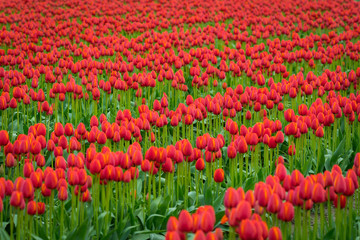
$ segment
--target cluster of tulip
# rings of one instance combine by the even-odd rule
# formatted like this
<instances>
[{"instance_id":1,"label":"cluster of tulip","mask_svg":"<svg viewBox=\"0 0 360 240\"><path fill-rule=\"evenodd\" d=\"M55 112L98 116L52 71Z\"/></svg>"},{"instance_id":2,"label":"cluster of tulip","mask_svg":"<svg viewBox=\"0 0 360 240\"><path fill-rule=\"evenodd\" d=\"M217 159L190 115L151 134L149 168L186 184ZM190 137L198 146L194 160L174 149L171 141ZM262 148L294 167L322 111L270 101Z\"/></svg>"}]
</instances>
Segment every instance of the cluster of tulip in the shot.
<instances>
[{"instance_id":1,"label":"cluster of tulip","mask_svg":"<svg viewBox=\"0 0 360 240\"><path fill-rule=\"evenodd\" d=\"M186 1L170 0L132 2L119 0L109 2L64 0L56 2L45 0L40 4L36 2L9 1L0 3L0 159L0 236L13 239L64 239L73 236L114 239L164 237L168 239L185 239L192 234L195 239L234 239L238 234L241 239L327 238L335 227L336 239L351 239L358 233L354 229L360 196L356 197L360 172L359 140L360 136L360 40L360 3L348 0L314 1L271 1L258 0L247 2L209 0ZM335 222L333 216L331 203L335 206ZM310 215L314 218L311 232ZM218 216L226 214L220 222Z\"/></svg>"},{"instance_id":2,"label":"cluster of tulip","mask_svg":"<svg viewBox=\"0 0 360 240\"><path fill-rule=\"evenodd\" d=\"M360 153L356 153L353 168L348 170L344 178L341 168L335 164L331 170L305 177L297 170L292 171L291 174L287 174L287 170L283 163L282 156L278 159L274 175L269 175L264 182L257 182L253 190L244 191L242 187L237 188L229 187L226 191L224 197L225 214L221 220L221 224L229 226L228 239L235 239L237 234L242 240L271 239L311 239L323 239L326 232L335 226L336 239L350 239L358 234L358 230L353 225L353 214L359 214L359 202L360 194L358 181L360 177ZM209 238L203 234L213 230L215 214L201 215L206 208L210 214L214 211L212 207L204 206L197 209L196 213L191 216L185 209L181 212L178 219L171 217L168 222L166 239L186 239L186 233L191 232L196 233L194 239L223 239L223 233L216 228L215 238ZM334 217L332 217L333 208L337 209ZM353 212L353 207L357 207L357 212ZM324 214L326 209L327 219ZM269 231L268 226L273 226ZM314 216L311 221L310 215Z\"/></svg>"}]
</instances>

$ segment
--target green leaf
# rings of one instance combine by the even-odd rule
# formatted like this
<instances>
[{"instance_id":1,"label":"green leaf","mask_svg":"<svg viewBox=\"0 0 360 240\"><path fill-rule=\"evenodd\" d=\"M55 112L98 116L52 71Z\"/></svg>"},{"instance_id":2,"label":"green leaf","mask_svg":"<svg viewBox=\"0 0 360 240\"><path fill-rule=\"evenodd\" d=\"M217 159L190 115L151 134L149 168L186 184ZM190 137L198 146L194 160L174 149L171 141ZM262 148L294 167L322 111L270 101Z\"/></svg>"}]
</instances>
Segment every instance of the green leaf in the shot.
<instances>
[{"instance_id":1,"label":"green leaf","mask_svg":"<svg viewBox=\"0 0 360 240\"><path fill-rule=\"evenodd\" d=\"M159 234L150 234L150 239L153 240L163 240L164 238L164 236Z\"/></svg>"},{"instance_id":2,"label":"green leaf","mask_svg":"<svg viewBox=\"0 0 360 240\"><path fill-rule=\"evenodd\" d=\"M159 196L159 197L152 201L150 207L150 214L152 214L156 213L160 202L162 198L162 196Z\"/></svg>"},{"instance_id":3,"label":"green leaf","mask_svg":"<svg viewBox=\"0 0 360 240\"><path fill-rule=\"evenodd\" d=\"M68 240L72 240L72 239L76 240L83 239L90 239L93 234L94 234L93 228L94 227L89 224L90 222L90 220L89 219L85 219L83 223L71 232L68 235L66 239Z\"/></svg>"},{"instance_id":4,"label":"green leaf","mask_svg":"<svg viewBox=\"0 0 360 240\"><path fill-rule=\"evenodd\" d=\"M336 235L335 228L332 228L331 230L326 233L323 239L329 239L327 240L331 239L335 239L335 233Z\"/></svg>"},{"instance_id":5,"label":"green leaf","mask_svg":"<svg viewBox=\"0 0 360 240\"><path fill-rule=\"evenodd\" d=\"M144 226L144 221L145 221L144 219L145 213L143 208L139 209L139 210L136 214L138 215L136 215L140 222L143 228Z\"/></svg>"},{"instance_id":6,"label":"green leaf","mask_svg":"<svg viewBox=\"0 0 360 240\"><path fill-rule=\"evenodd\" d=\"M31 234L31 237L36 240L42 240L44 239L40 237L33 234ZM2 237L1 238L2 240Z\"/></svg>"},{"instance_id":7,"label":"green leaf","mask_svg":"<svg viewBox=\"0 0 360 240\"><path fill-rule=\"evenodd\" d=\"M244 191L246 191L250 189L253 189L255 185L255 179L254 177L250 175L246 180L244 186Z\"/></svg>"},{"instance_id":8,"label":"green leaf","mask_svg":"<svg viewBox=\"0 0 360 240\"><path fill-rule=\"evenodd\" d=\"M205 195L204 199L205 197L205 205L211 205L212 203L212 197L213 199L211 187L210 187L206 189Z\"/></svg>"},{"instance_id":9,"label":"green leaf","mask_svg":"<svg viewBox=\"0 0 360 240\"><path fill-rule=\"evenodd\" d=\"M137 227L139 226L137 225L133 225L135 226L130 226L123 230L123 231L119 228L116 230L120 230L119 231L121 235L119 236L121 236L120 240L124 240L129 239L128 237L132 229L136 228Z\"/></svg>"},{"instance_id":10,"label":"green leaf","mask_svg":"<svg viewBox=\"0 0 360 240\"><path fill-rule=\"evenodd\" d=\"M192 191L188 193L189 198L194 201L196 200L196 192L194 191Z\"/></svg>"},{"instance_id":11,"label":"green leaf","mask_svg":"<svg viewBox=\"0 0 360 240\"><path fill-rule=\"evenodd\" d=\"M102 240L117 239L118 239L116 233L116 229L114 229L111 231L105 236L101 238Z\"/></svg>"},{"instance_id":12,"label":"green leaf","mask_svg":"<svg viewBox=\"0 0 360 240\"><path fill-rule=\"evenodd\" d=\"M321 150L320 157L318 165L318 169L316 169L317 173L323 172L324 164L325 166L325 160L324 149L322 146Z\"/></svg>"},{"instance_id":13,"label":"green leaf","mask_svg":"<svg viewBox=\"0 0 360 240\"><path fill-rule=\"evenodd\" d=\"M224 197L223 194L220 194L216 200L214 202L213 206L215 211L217 211L222 205Z\"/></svg>"},{"instance_id":14,"label":"green leaf","mask_svg":"<svg viewBox=\"0 0 360 240\"><path fill-rule=\"evenodd\" d=\"M154 223L155 220L153 219L157 218L161 218L162 219L166 217L163 215L157 214L153 214L149 216L146 220L145 225L148 226L149 229L152 229L152 227L149 227L148 224L149 220L151 220L150 223Z\"/></svg>"},{"instance_id":15,"label":"green leaf","mask_svg":"<svg viewBox=\"0 0 360 240\"><path fill-rule=\"evenodd\" d=\"M5 240L9 240L10 238L10 237L6 231L4 230L6 229L0 228L0 239Z\"/></svg>"},{"instance_id":16,"label":"green leaf","mask_svg":"<svg viewBox=\"0 0 360 240\"><path fill-rule=\"evenodd\" d=\"M134 240L146 240L150 238L150 234L138 234L140 235L135 235L131 238Z\"/></svg>"},{"instance_id":17,"label":"green leaf","mask_svg":"<svg viewBox=\"0 0 360 240\"><path fill-rule=\"evenodd\" d=\"M158 213L160 214L165 215L165 213L168 208L168 207L170 200L170 196L168 195L163 199L161 199L161 201L159 205L159 209Z\"/></svg>"},{"instance_id":18,"label":"green leaf","mask_svg":"<svg viewBox=\"0 0 360 240\"><path fill-rule=\"evenodd\" d=\"M340 155L344 152L345 142L345 138L343 138L341 142L339 144L337 148L330 158L326 159L325 162L325 166L326 170L331 170L332 166L336 163Z\"/></svg>"}]
</instances>

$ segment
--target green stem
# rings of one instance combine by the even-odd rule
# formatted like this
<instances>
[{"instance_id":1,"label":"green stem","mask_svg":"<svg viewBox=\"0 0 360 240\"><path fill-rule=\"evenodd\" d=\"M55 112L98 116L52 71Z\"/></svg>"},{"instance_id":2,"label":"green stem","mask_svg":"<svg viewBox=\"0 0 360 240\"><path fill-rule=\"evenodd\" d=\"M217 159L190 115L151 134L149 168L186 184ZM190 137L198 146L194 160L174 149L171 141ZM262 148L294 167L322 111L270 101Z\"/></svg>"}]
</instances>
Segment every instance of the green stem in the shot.
<instances>
[{"instance_id":1,"label":"green stem","mask_svg":"<svg viewBox=\"0 0 360 240\"><path fill-rule=\"evenodd\" d=\"M320 239L322 239L324 235L324 219L325 221L324 212L324 203L321 203L320 206L320 227L321 225L320 230L321 230L320 235Z\"/></svg>"}]
</instances>

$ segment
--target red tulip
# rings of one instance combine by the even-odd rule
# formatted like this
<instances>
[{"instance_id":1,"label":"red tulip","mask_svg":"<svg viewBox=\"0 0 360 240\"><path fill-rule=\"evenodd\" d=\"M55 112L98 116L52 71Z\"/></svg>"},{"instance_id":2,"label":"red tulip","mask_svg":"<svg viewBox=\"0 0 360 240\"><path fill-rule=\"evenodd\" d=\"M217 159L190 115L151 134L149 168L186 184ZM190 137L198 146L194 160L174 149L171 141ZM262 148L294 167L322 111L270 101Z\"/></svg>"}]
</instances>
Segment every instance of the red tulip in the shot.
<instances>
[{"instance_id":1,"label":"red tulip","mask_svg":"<svg viewBox=\"0 0 360 240\"><path fill-rule=\"evenodd\" d=\"M64 129L62 124L60 123L55 123L54 130L55 135L58 137L64 135Z\"/></svg>"},{"instance_id":2,"label":"red tulip","mask_svg":"<svg viewBox=\"0 0 360 240\"><path fill-rule=\"evenodd\" d=\"M241 200L238 204L235 211L236 215L236 220L238 221L242 221L242 220L250 218L252 212L250 203L244 200Z\"/></svg>"},{"instance_id":3,"label":"red tulip","mask_svg":"<svg viewBox=\"0 0 360 240\"><path fill-rule=\"evenodd\" d=\"M165 236L165 240L179 240L181 239L178 232L174 231L168 231Z\"/></svg>"},{"instance_id":4,"label":"red tulip","mask_svg":"<svg viewBox=\"0 0 360 240\"><path fill-rule=\"evenodd\" d=\"M214 178L215 182L220 183L224 181L224 173L223 169L216 169L214 173Z\"/></svg>"},{"instance_id":5,"label":"red tulip","mask_svg":"<svg viewBox=\"0 0 360 240\"><path fill-rule=\"evenodd\" d=\"M196 240L206 240L206 236L202 230L198 230L198 232L197 230L193 239Z\"/></svg>"},{"instance_id":6,"label":"red tulip","mask_svg":"<svg viewBox=\"0 0 360 240\"><path fill-rule=\"evenodd\" d=\"M6 146L9 142L9 136L7 131L5 130L0 130L0 146Z\"/></svg>"},{"instance_id":7,"label":"red tulip","mask_svg":"<svg viewBox=\"0 0 360 240\"><path fill-rule=\"evenodd\" d=\"M20 207L23 201L24 201L23 197L23 193L19 191L13 191L11 195L10 201L10 205L14 207Z\"/></svg>"},{"instance_id":8,"label":"red tulip","mask_svg":"<svg viewBox=\"0 0 360 240\"><path fill-rule=\"evenodd\" d=\"M305 200L311 199L312 195L313 187L313 183L307 178L300 183L300 197Z\"/></svg>"},{"instance_id":9,"label":"red tulip","mask_svg":"<svg viewBox=\"0 0 360 240\"><path fill-rule=\"evenodd\" d=\"M52 171L48 173L45 178L45 184L46 188L50 189L51 190L56 188L58 183L58 179L55 171Z\"/></svg>"},{"instance_id":10,"label":"red tulip","mask_svg":"<svg viewBox=\"0 0 360 240\"><path fill-rule=\"evenodd\" d=\"M293 205L289 202L284 202L281 206L280 210L278 214L278 218L283 221L289 222L293 220L294 216L294 209Z\"/></svg>"},{"instance_id":11,"label":"red tulip","mask_svg":"<svg viewBox=\"0 0 360 240\"><path fill-rule=\"evenodd\" d=\"M179 215L178 230L184 232L191 232L193 228L193 219L190 214L186 210L182 210Z\"/></svg>"},{"instance_id":12,"label":"red tulip","mask_svg":"<svg viewBox=\"0 0 360 240\"><path fill-rule=\"evenodd\" d=\"M345 180L346 189L344 193L345 196L352 196L354 193L356 189L355 190L355 186L353 180L350 178L346 177Z\"/></svg>"},{"instance_id":13,"label":"red tulip","mask_svg":"<svg viewBox=\"0 0 360 240\"><path fill-rule=\"evenodd\" d=\"M340 197L340 208L342 209L346 207L346 205L347 199L345 195L335 195L334 198L333 203L336 209L338 206L338 197Z\"/></svg>"},{"instance_id":14,"label":"red tulip","mask_svg":"<svg viewBox=\"0 0 360 240\"><path fill-rule=\"evenodd\" d=\"M340 194L341 194L345 193L346 189L346 183L344 177L340 174L339 174L335 177L334 184L334 189L335 193Z\"/></svg>"},{"instance_id":15,"label":"red tulip","mask_svg":"<svg viewBox=\"0 0 360 240\"><path fill-rule=\"evenodd\" d=\"M38 202L37 205L37 209L36 207L37 210L37 214L40 215L44 214L45 210L45 206L46 207L44 203L42 202Z\"/></svg>"},{"instance_id":16,"label":"red tulip","mask_svg":"<svg viewBox=\"0 0 360 240\"><path fill-rule=\"evenodd\" d=\"M35 201L29 201L27 205L27 214L31 215L35 215L37 211L37 205Z\"/></svg>"},{"instance_id":17,"label":"red tulip","mask_svg":"<svg viewBox=\"0 0 360 240\"><path fill-rule=\"evenodd\" d=\"M272 227L269 231L269 232L268 236L269 240L282 240L282 235L281 230L277 227Z\"/></svg>"},{"instance_id":18,"label":"red tulip","mask_svg":"<svg viewBox=\"0 0 360 240\"><path fill-rule=\"evenodd\" d=\"M326 192L323 187L320 183L316 183L313 188L312 192L312 196L311 198L314 203L322 203L326 201Z\"/></svg>"},{"instance_id":19,"label":"red tulip","mask_svg":"<svg viewBox=\"0 0 360 240\"><path fill-rule=\"evenodd\" d=\"M275 193L274 193L270 196L267 207L267 211L271 213L276 213L280 211L281 206L282 202L278 195Z\"/></svg>"},{"instance_id":20,"label":"red tulip","mask_svg":"<svg viewBox=\"0 0 360 240\"><path fill-rule=\"evenodd\" d=\"M200 229L204 232L207 233L213 230L215 222L215 214L213 214L209 211L204 211L206 212L202 213L201 218L199 224Z\"/></svg>"},{"instance_id":21,"label":"red tulip","mask_svg":"<svg viewBox=\"0 0 360 240\"><path fill-rule=\"evenodd\" d=\"M60 201L64 201L67 200L68 196L68 193L66 188L62 186L62 188L61 186L58 192L58 198Z\"/></svg>"},{"instance_id":22,"label":"red tulip","mask_svg":"<svg viewBox=\"0 0 360 240\"><path fill-rule=\"evenodd\" d=\"M296 170L294 170L291 175L291 183L293 187L300 185L301 182L303 181L304 177L301 173L300 171Z\"/></svg>"},{"instance_id":23,"label":"red tulip","mask_svg":"<svg viewBox=\"0 0 360 240\"><path fill-rule=\"evenodd\" d=\"M200 171L204 170L205 166L205 163L203 158L199 158L196 162L195 166L198 171Z\"/></svg>"},{"instance_id":24,"label":"red tulip","mask_svg":"<svg viewBox=\"0 0 360 240\"><path fill-rule=\"evenodd\" d=\"M240 225L236 230L240 236L241 239L246 240L254 240L258 239L259 235L259 232L255 223L255 221L247 219L241 221Z\"/></svg>"},{"instance_id":25,"label":"red tulip","mask_svg":"<svg viewBox=\"0 0 360 240\"><path fill-rule=\"evenodd\" d=\"M279 178L280 181L283 181L285 178L287 173L286 170L285 166L282 164L278 164L275 171L275 175Z\"/></svg>"},{"instance_id":26,"label":"red tulip","mask_svg":"<svg viewBox=\"0 0 360 240\"><path fill-rule=\"evenodd\" d=\"M10 168L16 166L17 163L13 155L14 154L8 153L10 154L7 154L5 161L5 166Z\"/></svg>"},{"instance_id":27,"label":"red tulip","mask_svg":"<svg viewBox=\"0 0 360 240\"><path fill-rule=\"evenodd\" d=\"M231 187L226 190L224 198L224 206L227 208L233 208L237 206L240 200L239 197L238 192L233 188Z\"/></svg>"},{"instance_id":28,"label":"red tulip","mask_svg":"<svg viewBox=\"0 0 360 240\"><path fill-rule=\"evenodd\" d=\"M167 224L167 232L176 231L177 231L178 227L178 221L176 217L172 216L171 216L168 221Z\"/></svg>"},{"instance_id":29,"label":"red tulip","mask_svg":"<svg viewBox=\"0 0 360 240\"><path fill-rule=\"evenodd\" d=\"M32 199L34 196L34 187L31 180L29 179L31 178L27 178L22 185L22 189L21 190L23 194L23 197L28 199Z\"/></svg>"}]
</instances>

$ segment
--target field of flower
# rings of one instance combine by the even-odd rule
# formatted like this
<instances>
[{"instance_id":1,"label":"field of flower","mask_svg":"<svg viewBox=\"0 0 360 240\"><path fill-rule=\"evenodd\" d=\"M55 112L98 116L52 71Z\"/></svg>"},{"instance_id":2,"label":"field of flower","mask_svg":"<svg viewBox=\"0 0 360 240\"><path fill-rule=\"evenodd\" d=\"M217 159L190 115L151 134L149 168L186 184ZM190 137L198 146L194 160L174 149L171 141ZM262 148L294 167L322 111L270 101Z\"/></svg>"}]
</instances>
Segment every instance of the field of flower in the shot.
<instances>
[{"instance_id":1,"label":"field of flower","mask_svg":"<svg viewBox=\"0 0 360 240\"><path fill-rule=\"evenodd\" d=\"M40 1L0 0L0 240L38 239L171 240L203 240L360 239L360 86L360 3L348 0L243 0L163 0L151 1L109 0L105 1L87 0Z\"/></svg>"}]
</instances>

